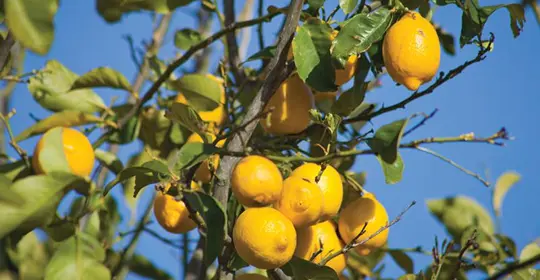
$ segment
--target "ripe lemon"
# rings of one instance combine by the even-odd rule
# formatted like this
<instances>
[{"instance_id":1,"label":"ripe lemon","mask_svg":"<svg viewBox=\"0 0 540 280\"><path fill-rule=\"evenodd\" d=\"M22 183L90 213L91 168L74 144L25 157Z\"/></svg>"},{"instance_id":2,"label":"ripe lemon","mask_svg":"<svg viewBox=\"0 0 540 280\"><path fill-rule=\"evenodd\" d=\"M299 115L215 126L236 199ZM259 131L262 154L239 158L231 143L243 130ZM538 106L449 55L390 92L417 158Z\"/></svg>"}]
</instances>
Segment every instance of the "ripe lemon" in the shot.
<instances>
[{"instance_id":1,"label":"ripe lemon","mask_svg":"<svg viewBox=\"0 0 540 280\"><path fill-rule=\"evenodd\" d=\"M319 187L310 181L301 177L295 176L291 176L283 181L283 189L281 195L274 207L286 216L286 217L290 219L294 226L298 228L310 226L318 222L321 214L323 199L323 195Z\"/></svg>"},{"instance_id":2,"label":"ripe lemon","mask_svg":"<svg viewBox=\"0 0 540 280\"><path fill-rule=\"evenodd\" d=\"M385 66L389 74L394 81L403 85L410 90L415 91L423 84L431 80L436 74L438 70L440 62L440 44L438 36L435 29L431 23L416 12L407 12L400 20L390 27L385 36L383 43L383 58Z\"/></svg>"},{"instance_id":3,"label":"ripe lemon","mask_svg":"<svg viewBox=\"0 0 540 280\"><path fill-rule=\"evenodd\" d=\"M337 214L341 206L343 199L343 186L341 177L337 170L330 165L327 165L317 184L321 190L323 195L323 206L321 214L321 221L328 220ZM306 163L294 169L290 176L297 176L308 180L315 183L315 179L318 175L321 169L320 165L313 163Z\"/></svg>"},{"instance_id":4,"label":"ripe lemon","mask_svg":"<svg viewBox=\"0 0 540 280\"><path fill-rule=\"evenodd\" d=\"M239 203L247 207L254 207L267 206L273 204L280 196L283 185L283 178L277 166L270 160L261 156L254 155L245 157L239 161L233 170L231 180L232 190Z\"/></svg>"},{"instance_id":5,"label":"ripe lemon","mask_svg":"<svg viewBox=\"0 0 540 280\"><path fill-rule=\"evenodd\" d=\"M269 278L263 275L254 273L248 273L244 274L238 275L233 279L238 280L268 280Z\"/></svg>"},{"instance_id":6,"label":"ripe lemon","mask_svg":"<svg viewBox=\"0 0 540 280\"><path fill-rule=\"evenodd\" d=\"M341 250L344 246L344 244L337 235L337 227L333 221L326 221L309 227L297 230L297 245L295 253L295 256L302 258L306 260L310 260L314 254L320 251L313 260L314 263L318 263L329 255ZM326 265L334 270L339 275L346 267L346 256L342 254L328 261ZM321 251L321 242L323 246Z\"/></svg>"},{"instance_id":7,"label":"ripe lemon","mask_svg":"<svg viewBox=\"0 0 540 280\"><path fill-rule=\"evenodd\" d=\"M279 135L300 133L308 127L310 120L310 115L309 110L313 108L313 95L309 88L304 83L297 74L294 74L283 82L275 93L274 93L265 107L265 112L274 107L272 112L269 113L266 118L262 118L260 122L264 130L269 133Z\"/></svg>"},{"instance_id":8,"label":"ripe lemon","mask_svg":"<svg viewBox=\"0 0 540 280\"><path fill-rule=\"evenodd\" d=\"M215 171L219 164L220 159L219 155L213 155L208 158L204 160L198 168L195 173L194 179L201 182L206 183L210 182L213 174L213 170ZM202 143L204 142L200 135L196 133L192 133L188 138L186 142L188 143L193 142L198 142ZM226 140L225 139L218 141L216 147L222 148ZM209 134L213 142L215 140L216 136L212 134Z\"/></svg>"},{"instance_id":9,"label":"ripe lemon","mask_svg":"<svg viewBox=\"0 0 540 280\"><path fill-rule=\"evenodd\" d=\"M185 233L190 231L197 227L197 224L190 218L189 213L183 201L178 201L172 196L158 192L154 200L153 210L157 221L166 231L173 233ZM197 185L193 181L191 185L192 190L198 190L201 188Z\"/></svg>"},{"instance_id":10,"label":"ripe lemon","mask_svg":"<svg viewBox=\"0 0 540 280\"><path fill-rule=\"evenodd\" d=\"M218 82L221 90L220 93L220 103L222 104L212 110L208 111L198 111L199 115L203 121L210 123L210 126L215 127L222 125L226 118L227 114L226 109L224 105L226 100L226 97L223 79L217 77L209 74L207 74L207 78L208 77ZM189 104L185 97L183 93L179 93L176 97L175 102L185 104Z\"/></svg>"},{"instance_id":11,"label":"ripe lemon","mask_svg":"<svg viewBox=\"0 0 540 280\"><path fill-rule=\"evenodd\" d=\"M233 240L235 248L240 257L252 266L262 269L272 269L280 267L286 263L292 258L296 245L296 231L290 220L274 208L265 207L259 208L247 208L238 218L233 229Z\"/></svg>"},{"instance_id":12,"label":"ripe lemon","mask_svg":"<svg viewBox=\"0 0 540 280\"><path fill-rule=\"evenodd\" d=\"M388 223L388 215L384 206L372 195L369 195L358 198L351 202L341 211L338 223L338 227L340 235L345 242L348 243L352 241L362 230L366 222L368 223L365 229L365 233L360 236L355 242L359 242L366 239ZM356 251L361 255L368 255L373 249L383 247L388 239L389 230L387 228L366 243L362 245L355 247Z\"/></svg>"},{"instance_id":13,"label":"ripe lemon","mask_svg":"<svg viewBox=\"0 0 540 280\"><path fill-rule=\"evenodd\" d=\"M75 129L67 127L63 127L62 130L62 140L63 150L68 164L73 174L83 177L89 176L91 173L94 165L95 155L92 145L86 136L81 132ZM40 139L36 145L32 160L32 165L36 174L44 174L44 171L38 160L45 143L45 139L50 131L49 129Z\"/></svg>"}]
</instances>

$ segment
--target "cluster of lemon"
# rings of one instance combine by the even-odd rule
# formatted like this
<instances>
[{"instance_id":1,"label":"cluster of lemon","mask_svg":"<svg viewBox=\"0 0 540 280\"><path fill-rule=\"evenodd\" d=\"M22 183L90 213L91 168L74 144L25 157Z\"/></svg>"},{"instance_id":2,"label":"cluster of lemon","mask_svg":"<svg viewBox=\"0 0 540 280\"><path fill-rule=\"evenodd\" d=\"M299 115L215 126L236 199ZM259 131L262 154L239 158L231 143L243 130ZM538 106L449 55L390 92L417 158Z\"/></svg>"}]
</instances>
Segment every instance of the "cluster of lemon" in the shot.
<instances>
[{"instance_id":1,"label":"cluster of lemon","mask_svg":"<svg viewBox=\"0 0 540 280\"><path fill-rule=\"evenodd\" d=\"M340 174L330 165L323 166L313 163L305 163L294 169L290 176L284 180L277 166L266 157L252 155L242 159L234 168L231 179L231 185L234 196L246 209L236 220L233 230L233 242L238 255L252 266L262 269L272 269L282 266L295 256L318 263L327 258L331 254L341 251L346 243L353 242L367 223L365 231L357 241L365 239L378 230L388 222L388 215L382 204L371 194L367 193L342 208L343 186ZM355 248L360 255L369 254L373 248L384 246L388 237L388 230L385 230L367 242ZM339 274L346 268L346 255L342 254L329 260L326 264ZM337 217L337 224L333 219Z\"/></svg>"}]
</instances>

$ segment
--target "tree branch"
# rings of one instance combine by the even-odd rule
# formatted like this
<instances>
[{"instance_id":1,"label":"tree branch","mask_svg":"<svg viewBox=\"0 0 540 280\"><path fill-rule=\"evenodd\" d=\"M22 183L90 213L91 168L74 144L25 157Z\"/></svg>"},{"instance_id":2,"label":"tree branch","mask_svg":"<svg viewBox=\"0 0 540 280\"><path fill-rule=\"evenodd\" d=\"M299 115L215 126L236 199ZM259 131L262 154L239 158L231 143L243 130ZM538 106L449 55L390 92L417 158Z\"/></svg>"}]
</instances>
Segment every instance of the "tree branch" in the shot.
<instances>
[{"instance_id":1,"label":"tree branch","mask_svg":"<svg viewBox=\"0 0 540 280\"><path fill-rule=\"evenodd\" d=\"M533 257L526 261L518 263L515 263L511 264L502 270L493 275L486 279L487 280L495 280L503 278L503 277L508 275L515 271L522 269L535 264L540 263L540 254Z\"/></svg>"},{"instance_id":2,"label":"tree branch","mask_svg":"<svg viewBox=\"0 0 540 280\"><path fill-rule=\"evenodd\" d=\"M241 84L245 78L245 76L240 70L238 66L240 62L238 45L236 37L236 32L230 32L226 34L227 50L228 54L227 55L228 60L231 71L235 79L236 84ZM235 22L235 6L234 0L224 0L224 23L226 27L232 26Z\"/></svg>"},{"instance_id":3,"label":"tree branch","mask_svg":"<svg viewBox=\"0 0 540 280\"><path fill-rule=\"evenodd\" d=\"M468 67L485 59L486 57L485 55L491 50L491 46L494 40L494 36L495 35L491 34L487 48L481 47L477 55L474 59L466 61L465 63L451 70L446 74L442 71L436 81L426 89L419 92L415 92L407 98L393 105L387 107L383 107L380 109L372 113L369 113L371 110L362 113L355 117L343 120L344 123L351 123L361 121L367 121L385 113L401 108L405 108L406 105L419 98L426 95L431 94L434 90L440 86L453 78L458 75Z\"/></svg>"}]
</instances>

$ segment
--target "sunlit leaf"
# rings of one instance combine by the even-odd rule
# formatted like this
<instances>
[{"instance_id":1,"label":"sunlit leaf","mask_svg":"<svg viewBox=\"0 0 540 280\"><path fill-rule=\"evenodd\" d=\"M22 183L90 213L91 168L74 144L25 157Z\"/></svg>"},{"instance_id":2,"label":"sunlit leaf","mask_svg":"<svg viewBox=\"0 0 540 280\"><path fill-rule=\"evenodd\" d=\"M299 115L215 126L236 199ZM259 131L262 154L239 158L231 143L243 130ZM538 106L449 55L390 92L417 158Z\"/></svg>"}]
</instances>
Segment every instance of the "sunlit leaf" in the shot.
<instances>
[{"instance_id":1,"label":"sunlit leaf","mask_svg":"<svg viewBox=\"0 0 540 280\"><path fill-rule=\"evenodd\" d=\"M276 53L277 47L275 46L269 46L264 48L247 58L242 64L252 61L264 59L270 59L274 57Z\"/></svg>"},{"instance_id":2,"label":"sunlit leaf","mask_svg":"<svg viewBox=\"0 0 540 280\"><path fill-rule=\"evenodd\" d=\"M144 182L150 184L159 182L159 178L158 178L157 174L154 174L152 169L147 168L142 166L140 167L129 167L123 170L117 175L115 179L107 184L104 188L104 195L108 194L114 186L131 178L137 176L136 179L141 179L141 183ZM136 180L136 185L141 185L142 184L138 184ZM137 186L135 188L137 193Z\"/></svg>"},{"instance_id":3,"label":"sunlit leaf","mask_svg":"<svg viewBox=\"0 0 540 280\"><path fill-rule=\"evenodd\" d=\"M131 85L125 76L121 73L111 68L107 67L98 67L100 68L95 68L79 77L74 81L71 87L70 91L77 89L97 87L106 87L119 89L123 89L128 91L132 91Z\"/></svg>"},{"instance_id":4,"label":"sunlit leaf","mask_svg":"<svg viewBox=\"0 0 540 280\"><path fill-rule=\"evenodd\" d=\"M204 126L203 122L197 111L193 109L190 105L188 105L181 103L176 102L171 105L170 110L165 112L165 117L176 122L191 131L199 134L204 139L206 136L203 130Z\"/></svg>"},{"instance_id":5,"label":"sunlit leaf","mask_svg":"<svg viewBox=\"0 0 540 280\"><path fill-rule=\"evenodd\" d=\"M141 125L141 118L137 115L135 115L129 119L126 124L121 127L120 129L114 130L112 134L108 137L107 142L115 144L124 144L129 143L135 140L140 135ZM124 117L134 106L131 104L125 104L117 106L110 108L116 113L117 120Z\"/></svg>"},{"instance_id":6,"label":"sunlit leaf","mask_svg":"<svg viewBox=\"0 0 540 280\"><path fill-rule=\"evenodd\" d=\"M397 153L394 162L390 163L384 160L380 154L376 156L383 170L383 173L385 178L385 182L388 184L395 184L401 181L402 179L404 168L404 163L399 153Z\"/></svg>"},{"instance_id":7,"label":"sunlit leaf","mask_svg":"<svg viewBox=\"0 0 540 280\"><path fill-rule=\"evenodd\" d=\"M118 157L117 154L107 151L100 149L96 149L95 152L96 159L103 165L108 169L114 173L117 174L124 168L123 164Z\"/></svg>"},{"instance_id":8,"label":"sunlit leaf","mask_svg":"<svg viewBox=\"0 0 540 280\"><path fill-rule=\"evenodd\" d=\"M502 203L505 196L509 189L517 183L521 178L520 174L510 171L501 175L497 180L492 198L492 204L495 212L497 216L501 216L502 207Z\"/></svg>"},{"instance_id":9,"label":"sunlit leaf","mask_svg":"<svg viewBox=\"0 0 540 280\"><path fill-rule=\"evenodd\" d=\"M356 6L358 2L358 0L339 0L339 4L344 13L347 14L352 12Z\"/></svg>"},{"instance_id":10,"label":"sunlit leaf","mask_svg":"<svg viewBox=\"0 0 540 280\"><path fill-rule=\"evenodd\" d=\"M174 81L175 88L183 94L188 102L195 110L204 111L209 111L214 109L220 105L222 86L219 82L207 75L199 74L187 74Z\"/></svg>"},{"instance_id":11,"label":"sunlit leaf","mask_svg":"<svg viewBox=\"0 0 540 280\"><path fill-rule=\"evenodd\" d=\"M172 165L175 172L191 167L206 159L210 156L219 150L213 145L209 143L190 142L185 144L184 144L172 159L171 165Z\"/></svg>"},{"instance_id":12,"label":"sunlit leaf","mask_svg":"<svg viewBox=\"0 0 540 280\"><path fill-rule=\"evenodd\" d=\"M174 43L176 47L183 50L187 50L194 45L198 43L203 39L201 34L197 31L192 29L185 28L180 30L176 31L174 39Z\"/></svg>"},{"instance_id":13,"label":"sunlit leaf","mask_svg":"<svg viewBox=\"0 0 540 280\"><path fill-rule=\"evenodd\" d=\"M27 48L41 55L45 55L49 50L52 44L54 37L54 17L57 11L59 4L57 0L10 0L6 1L2 1L5 11L5 17L7 25L17 41Z\"/></svg>"},{"instance_id":14,"label":"sunlit leaf","mask_svg":"<svg viewBox=\"0 0 540 280\"><path fill-rule=\"evenodd\" d=\"M14 248L5 248L9 256L9 260L18 268L18 272L20 279L42 279L49 257L44 245L38 238L35 232L30 232L23 237L16 245Z\"/></svg>"}]
</instances>

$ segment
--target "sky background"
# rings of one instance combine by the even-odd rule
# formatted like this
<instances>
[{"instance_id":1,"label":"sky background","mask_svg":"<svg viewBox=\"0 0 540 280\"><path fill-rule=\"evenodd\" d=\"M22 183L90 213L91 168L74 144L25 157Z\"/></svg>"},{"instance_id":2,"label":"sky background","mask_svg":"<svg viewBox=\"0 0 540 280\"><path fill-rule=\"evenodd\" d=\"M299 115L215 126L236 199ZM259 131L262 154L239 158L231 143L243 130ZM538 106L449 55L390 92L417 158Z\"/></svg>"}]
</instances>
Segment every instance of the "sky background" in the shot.
<instances>
[{"instance_id":1,"label":"sky background","mask_svg":"<svg viewBox=\"0 0 540 280\"><path fill-rule=\"evenodd\" d=\"M439 113L424 126L406 137L404 141L434 136L455 136L473 131L479 136L489 136L504 126L515 139L503 147L484 144L462 143L429 146L434 150L481 174L489 171L489 180L493 181L505 171L514 170L522 175L522 180L508 194L504 202L501 223L502 232L515 240L519 250L540 236L540 223L536 214L540 212L539 195L540 176L538 170L540 129L537 122L540 118L538 87L540 57L536 51L540 41L540 30L531 11L526 12L527 23L521 36L514 40L509 25L509 16L506 10L499 10L490 17L484 31L496 33L494 48L485 61L470 67L465 72L439 88L431 95L416 101L405 108L377 118L370 125L375 129L394 120L420 112L428 113L437 108ZM491 211L491 191L478 181L435 157L413 150L402 150L405 167L403 180L396 185L386 185L382 171L374 156L363 156L358 158L353 170L367 172L367 190L374 193L386 208L391 219L413 200L419 202L390 231L389 248L411 248L419 245L428 250L432 247L434 236L441 238L446 236L443 226L430 215L425 203L428 199L459 195L470 196ZM28 53L25 63L25 72L43 67L48 59L56 59L76 73L82 74L96 67L107 66L118 70L131 80L136 76L136 67L131 60L128 45L122 37L128 34L132 35L136 43L150 38L152 30L152 19L147 13L135 13L124 17L120 23L108 24L98 15L93 1L62 1L55 20L56 30L54 43L46 57ZM176 279L181 279L180 252L144 233L136 252L145 255ZM18 113L12 120L15 135L33 123L30 113L39 118L46 118L51 113L38 106L24 84L16 86L11 105ZM177 11L159 57L169 59L176 53L172 39L175 30L194 26L195 4ZM367 101L392 104L405 98L411 93L403 87L396 87L389 77L383 77L383 86L367 94ZM456 7L442 7L435 12L434 20L458 37L461 26L461 13ZM460 50L458 45L457 55L452 57L442 53L440 70L447 71L476 56L476 47L468 46ZM266 44L272 43L282 18L278 17L264 27ZM384 276L396 278L404 273L390 258L386 258ZM119 156L124 162L141 146L139 142L122 146ZM125 98L125 92L110 90L96 90L108 105L114 96ZM415 261L415 273L430 263L430 256L412 255ZM121 202L121 211L123 216L122 231L129 231L129 209ZM137 216L147 203L152 187L148 187L141 197ZM215 51L212 66L216 65L216 58L224 53L221 42L211 45ZM154 223L150 227L167 238L180 239L178 235L169 234ZM250 29L253 33L248 55L258 51L255 29ZM31 152L37 140L36 136L21 143L23 148ZM112 194L121 199L121 188L117 187ZM288 1L273 1L272 5L283 6ZM337 1L327 1L328 7L332 9ZM237 1L237 12L241 9L243 1ZM100 133L93 133L90 137L94 141ZM131 273L128 279L142 279ZM488 3L481 1L485 5L511 2ZM15 153L10 149L9 154L15 158ZM337 18L343 17L340 11ZM121 247L125 242L116 245Z\"/></svg>"}]
</instances>

